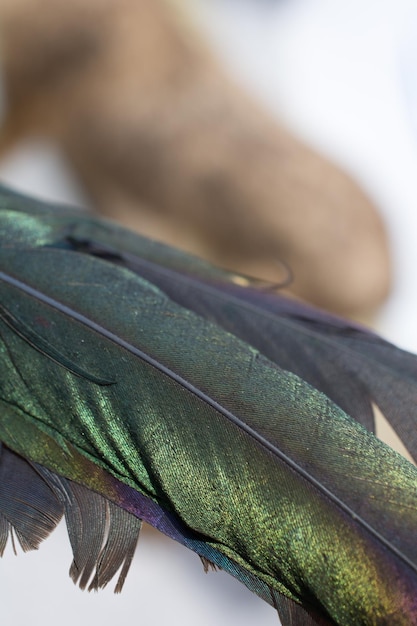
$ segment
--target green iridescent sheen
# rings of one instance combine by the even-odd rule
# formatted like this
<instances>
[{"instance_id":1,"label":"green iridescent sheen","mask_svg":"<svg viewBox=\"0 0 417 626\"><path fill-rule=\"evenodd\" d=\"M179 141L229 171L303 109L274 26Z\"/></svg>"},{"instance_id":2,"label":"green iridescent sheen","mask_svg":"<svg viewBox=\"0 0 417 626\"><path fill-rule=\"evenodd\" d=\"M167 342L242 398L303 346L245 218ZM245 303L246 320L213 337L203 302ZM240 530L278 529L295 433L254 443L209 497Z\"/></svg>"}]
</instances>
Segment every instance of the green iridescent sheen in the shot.
<instances>
[{"instance_id":1,"label":"green iridescent sheen","mask_svg":"<svg viewBox=\"0 0 417 626\"><path fill-rule=\"evenodd\" d=\"M71 450L129 486L146 495L175 516L196 536L271 587L341 625L380 624L417 625L417 550L414 533L417 526L417 470L343 412L325 396L298 377L280 368L234 335L173 302L156 287L127 270L100 259L79 254L54 243L54 227L65 219L55 215L47 226L42 217L9 215L0 218L0 237L17 243L0 247L0 271L13 280L0 279L0 302L18 325L43 339L37 349L0 316L0 440L17 452L64 475L94 487L94 478L73 467ZM43 302L13 281L20 281L57 302ZM46 347L51 344L59 357L52 359Z\"/></svg>"}]
</instances>

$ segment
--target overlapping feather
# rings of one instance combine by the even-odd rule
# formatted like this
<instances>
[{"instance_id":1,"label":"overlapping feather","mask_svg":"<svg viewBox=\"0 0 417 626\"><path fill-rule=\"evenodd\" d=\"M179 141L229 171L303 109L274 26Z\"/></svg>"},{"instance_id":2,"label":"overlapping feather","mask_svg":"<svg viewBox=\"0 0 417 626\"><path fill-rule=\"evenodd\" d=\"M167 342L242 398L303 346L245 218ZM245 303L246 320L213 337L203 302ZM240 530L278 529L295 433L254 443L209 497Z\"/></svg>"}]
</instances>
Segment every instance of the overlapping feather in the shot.
<instances>
[{"instance_id":1,"label":"overlapping feather","mask_svg":"<svg viewBox=\"0 0 417 626\"><path fill-rule=\"evenodd\" d=\"M119 588L126 573L142 518L232 574L279 609L283 624L417 624L417 552L414 539L417 520L417 470L361 427L373 428L372 403L378 405L415 456L416 359L363 329L249 285L241 287L241 278L101 221L69 211L59 211L4 191L0 203L0 439L3 443L0 471L7 472L14 458L48 495L41 507L25 495L27 506L43 510L33 529L26 527L23 512L9 513L16 505L0 492L0 548L13 526L21 543L36 546L65 511L74 553L72 575L82 586L103 587L124 562ZM86 488L97 494L91 501L83 495Z\"/></svg>"}]
</instances>

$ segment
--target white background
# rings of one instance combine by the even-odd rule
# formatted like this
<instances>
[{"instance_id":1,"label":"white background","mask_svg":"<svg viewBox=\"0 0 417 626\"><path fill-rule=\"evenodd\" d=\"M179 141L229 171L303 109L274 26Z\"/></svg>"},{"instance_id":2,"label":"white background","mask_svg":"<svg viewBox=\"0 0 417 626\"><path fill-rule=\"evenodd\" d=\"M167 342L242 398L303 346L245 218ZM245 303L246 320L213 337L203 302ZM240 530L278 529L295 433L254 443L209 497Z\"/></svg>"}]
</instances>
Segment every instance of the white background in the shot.
<instances>
[{"instance_id":1,"label":"white background","mask_svg":"<svg viewBox=\"0 0 417 626\"><path fill-rule=\"evenodd\" d=\"M378 328L386 337L417 353L417 250L417 5L416 0L209 0L199 0L206 15L205 22L218 51L243 82L251 86L274 112L289 123L301 135L343 165L359 180L378 205L387 223L392 245L395 274L395 286L392 296L377 321ZM148 626L197 624L203 626L278 625L275 612L227 575L220 573L204 574L198 558L167 539L148 533L140 540L135 561L122 595L115 598L110 590L96 594L82 593L73 587L66 573L72 558L62 526L38 553L15 557L9 552L0 565L1 610L3 623L12 626L100 625L105 626L141 624ZM38 143L24 145L0 164L0 179L22 189L48 198L85 203L83 196L53 146Z\"/></svg>"}]
</instances>

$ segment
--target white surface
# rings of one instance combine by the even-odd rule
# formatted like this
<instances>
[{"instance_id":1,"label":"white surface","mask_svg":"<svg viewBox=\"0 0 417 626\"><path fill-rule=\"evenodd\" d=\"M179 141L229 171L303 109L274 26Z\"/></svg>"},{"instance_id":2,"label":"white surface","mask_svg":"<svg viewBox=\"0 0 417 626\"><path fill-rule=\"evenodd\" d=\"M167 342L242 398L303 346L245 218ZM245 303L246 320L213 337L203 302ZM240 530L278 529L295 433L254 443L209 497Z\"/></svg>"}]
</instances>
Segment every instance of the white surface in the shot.
<instances>
[{"instance_id":1,"label":"white surface","mask_svg":"<svg viewBox=\"0 0 417 626\"><path fill-rule=\"evenodd\" d=\"M91 626L98 624L102 626L155 626L170 625L229 626L247 624L278 625L275 611L262 601L243 589L241 585L230 576L221 572L204 574L201 564L197 556L176 543L153 531L145 532L139 541L135 559L122 593L118 596L113 593L113 585L97 593L82 592L73 585L67 574L72 559L65 528L62 524L38 551L15 557L10 550L0 563L2 625L13 626Z\"/></svg>"},{"instance_id":2,"label":"white surface","mask_svg":"<svg viewBox=\"0 0 417 626\"><path fill-rule=\"evenodd\" d=\"M358 177L380 206L389 228L395 264L395 290L379 321L380 330L391 339L417 352L417 255L416 251L417 217L417 14L415 1L407 0L252 0L200 0L207 12L219 50L244 81L254 86L271 109L287 119L296 130L347 167ZM198 624L204 626L263 625L278 624L274 611L224 574L203 574L198 558L165 539L158 541L152 536L146 536L140 541L136 560L122 596L114 597L111 591L90 595L75 590L66 575L71 553L61 530L35 554L16 557L9 554L0 565L2 623L14 626L65 626L143 624L148 626ZM47 197L85 203L78 188L49 146L29 146L9 158L0 169L0 177L20 188Z\"/></svg>"}]
</instances>

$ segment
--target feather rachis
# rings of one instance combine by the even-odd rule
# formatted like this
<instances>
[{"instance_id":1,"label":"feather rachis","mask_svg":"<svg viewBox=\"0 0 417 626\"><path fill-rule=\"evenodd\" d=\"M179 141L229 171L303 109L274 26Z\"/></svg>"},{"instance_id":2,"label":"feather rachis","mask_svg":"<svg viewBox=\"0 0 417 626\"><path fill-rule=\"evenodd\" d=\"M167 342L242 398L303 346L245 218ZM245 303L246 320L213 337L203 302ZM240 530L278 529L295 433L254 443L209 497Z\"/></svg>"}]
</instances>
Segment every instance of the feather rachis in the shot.
<instances>
[{"instance_id":1,"label":"feather rachis","mask_svg":"<svg viewBox=\"0 0 417 626\"><path fill-rule=\"evenodd\" d=\"M205 267L196 267L200 280L191 274L196 263L192 257L173 255L173 267L155 263L157 245L143 245L138 241L138 253L141 249L148 258L140 258L130 252L118 252L110 246L84 239L82 244L73 236L72 242L76 249L105 258L111 256L113 262L120 263L150 280L154 280L175 301L220 324L255 346L280 365L299 375L328 395L347 412L374 433L375 428L372 404L381 403L383 410L394 422L412 454L417 455L417 442L412 414L417 403L417 389L416 385L417 367L415 357L395 348L366 329L359 326L282 297L237 287L232 284L230 275L220 270L205 276ZM280 347L283 338L289 352ZM92 236L96 232L92 226Z\"/></svg>"},{"instance_id":2,"label":"feather rachis","mask_svg":"<svg viewBox=\"0 0 417 626\"><path fill-rule=\"evenodd\" d=\"M301 601L334 616L338 624L372 623L370 615L377 616L381 623L414 624L412 594L414 576L401 559L383 549L376 535L366 539L355 516L369 514L362 493L374 494L372 505L381 517L374 522L394 546L403 542L402 534L412 536L415 506L413 491L414 471L352 423L318 393L270 364L227 334L172 303L152 286L103 261L93 264L76 256L85 276L94 269L95 281L80 280L77 287L62 271L62 286L48 286L36 268L42 256L25 251L35 275L29 277L21 263L2 253L1 269L9 268L13 275L49 293L56 300L84 315L140 350L206 395L200 397L172 377L163 382L154 364L139 365L121 352L127 350L116 342L112 348L91 327L85 336L91 353L83 352L81 362L87 371L102 372L99 362L118 363L116 386L92 390L91 380L80 379L51 362L43 363L50 376L62 381L62 395L72 404L75 393L83 397L88 409L78 404L73 416L66 408L67 419L51 423L42 411L50 413L52 408L39 393L27 363L15 353L19 340L11 327L2 331L27 386L35 409L27 415L11 403L2 403L1 438L16 450L72 479L76 473L81 483L92 485L92 478L87 476L79 455L107 477L101 489L116 500L124 489L110 487L112 477L130 490L140 489L147 500L137 509L156 506L152 521L168 529L170 520L176 520L172 535L182 536L184 542L217 565L237 563L236 575L243 580L245 570L254 578L247 584L256 590L255 580L261 580L262 596L266 596L269 583ZM327 496L312 498L313 484L295 489L293 467L282 468L282 459L235 423L224 424L225 414L206 401L215 388L215 402L254 427L269 441L274 440L281 447L292 427L294 438L285 448L304 470L327 480L320 456L330 459L333 472L340 475L338 493L349 500L349 494L343 490L347 468L351 467L354 517L333 509L329 519ZM146 410L154 406L155 422L131 433L125 432L130 418L118 416L116 396L132 393L133 372L141 373L130 407L138 403ZM107 303L97 290L95 303L81 286L95 283L99 274L104 285L113 279L112 298L122 305L119 319L114 317L114 302ZM206 500L185 480L184 468L199 467L199 478L216 493L217 501L206 491ZM208 452L214 457L221 451L245 471L228 470L230 482L225 482L225 467L201 463ZM285 484L267 480L263 486L254 484L246 459L255 456L254 466L262 478L273 465ZM43 262L55 266L55 260L74 255L54 234L57 251L42 249ZM195 377L202 364L190 348L187 333L192 332L194 352L203 353L213 369L202 378ZM282 391L270 403L261 395L257 376L274 388L282 384ZM241 458L214 437L213 428L240 445ZM388 587L382 572L390 571L391 583L403 575L402 595ZM337 534L337 521L353 539L357 552L348 554L346 538ZM24 354L39 365L46 358L26 343ZM268 509L260 494L269 498L273 492L282 494L279 506ZM75 446L73 455L60 460L58 439L67 441L67 451ZM160 386L175 399L175 409L156 395ZM136 454L139 446L146 466L133 468L131 453ZM128 314L125 307L133 296L136 292L140 310ZM338 561L331 548L336 537L345 558ZM30 440L15 428L23 422L35 436ZM166 469L170 458L175 458L183 473ZM244 497L252 501L252 507L241 501L239 482L245 485ZM282 415L277 431L267 415ZM236 355L226 363L219 355L235 349ZM351 591L355 596L356 606L342 604ZM414 560L413 547L406 542L401 549ZM303 436L297 435L296 416L305 426ZM160 419L165 414L177 417L178 425ZM405 520L405 527L395 528L395 514ZM123 502L126 509L132 508L132 490ZM326 518L322 533L308 534ZM276 532L278 541L269 544L264 536ZM191 432L191 416L198 417L195 427L199 438ZM109 416L112 427L104 427L100 414ZM308 442L307 451L297 445L297 437ZM76 321L64 325L81 333ZM321 553L313 548L319 535L322 548ZM77 440L77 427L88 435ZM235 519L238 508L242 519L237 528ZM361 573L354 571L361 553ZM287 523L298 519L297 532ZM373 479L363 479L364 472L373 472ZM362 590L356 588L361 580L368 580ZM203 510L209 500L213 503L211 510ZM247 533L252 526L254 535L249 541ZM262 405L263 417L257 415L258 405ZM225 501L229 496L234 504L232 509ZM99 297L104 310L96 310ZM188 445L194 446L194 453L187 452ZM278 526L287 524L287 534ZM44 233L42 247L49 238ZM205 438L205 449L198 444ZM298 471L298 482L305 480ZM324 432L334 427L331 436ZM35 306L51 307L45 302ZM146 385L154 392L146 394ZM226 389L223 378L230 380ZM64 314L55 312L56 320ZM356 462L358 452L364 457ZM283 505L288 515L282 516ZM13 305L6 304L13 314ZM48 381L51 391L56 388Z\"/></svg>"},{"instance_id":3,"label":"feather rachis","mask_svg":"<svg viewBox=\"0 0 417 626\"><path fill-rule=\"evenodd\" d=\"M159 486L163 486L165 491L167 490L167 485L163 482L164 480L163 476L160 473L160 469L156 475L154 466L152 469L153 473L153 479L159 481ZM277 370L273 367L269 366L264 366L263 372L266 376L267 371L273 378ZM250 364L251 372L252 377L254 373L253 369L254 367L253 358L253 351L249 351L250 353L250 363L248 362L248 368ZM239 555L233 551L228 550L224 548L227 556L231 558L236 557L234 558L239 558ZM205 526L206 522L202 522L201 519L199 523L200 525L199 532L203 531L207 534L207 530ZM183 321L184 325L184 333L186 327L188 327L190 321L188 313ZM185 485L181 477L182 476L177 476L175 482L180 484L184 489ZM181 318L180 313L182 314L182 312L176 311L176 318L177 320ZM108 388L101 393L112 393L112 388ZM267 581L272 583L272 578L270 581L269 575L265 574L264 575ZM161 326L157 331L162 335L164 330ZM154 289L150 291L152 291L151 296L152 300L154 299L155 295ZM162 315L161 323L168 318L166 316ZM188 520L188 521L192 527L193 523L196 527L195 519L192 524L191 522L193 520ZM56 262L58 254L51 252L51 254L54 254L55 262ZM172 314L169 318L169 323L172 324ZM217 348L220 348L219 340L217 340ZM248 554L246 558L254 559L249 554ZM264 567L267 570L269 566L265 563ZM166 309L163 307L160 309L166 313ZM291 583L297 587L295 580ZM309 396L311 402L311 398L310 394L311 390L309 388ZM228 334L226 339L230 340L230 336ZM155 316L154 310L152 310L152 315ZM202 323L200 319L195 322ZM232 381L234 376L231 371ZM295 381L295 376L290 379ZM246 566L250 565L246 560ZM245 380L246 385L247 384L248 380ZM171 431L170 435L173 436L173 434ZM194 367L192 363L190 367ZM198 336L202 333L197 333ZM155 449L153 454L156 454ZM258 367L259 365L257 362L256 364ZM175 355L175 349L173 353ZM261 361L258 358L257 361ZM242 447L243 445L243 439L242 441ZM228 540L230 542L230 536ZM207 330L205 324L204 326ZM300 382L296 384L301 384ZM304 400L302 402L304 405ZM222 519L222 524L224 521ZM88 381L85 382L88 384ZM128 326L130 327L130 323ZM118 387L118 385L114 387ZM131 292L131 290L128 291ZM238 477L241 478L241 476ZM143 301L143 296L142 299ZM175 445L174 448L175 450Z\"/></svg>"}]
</instances>

